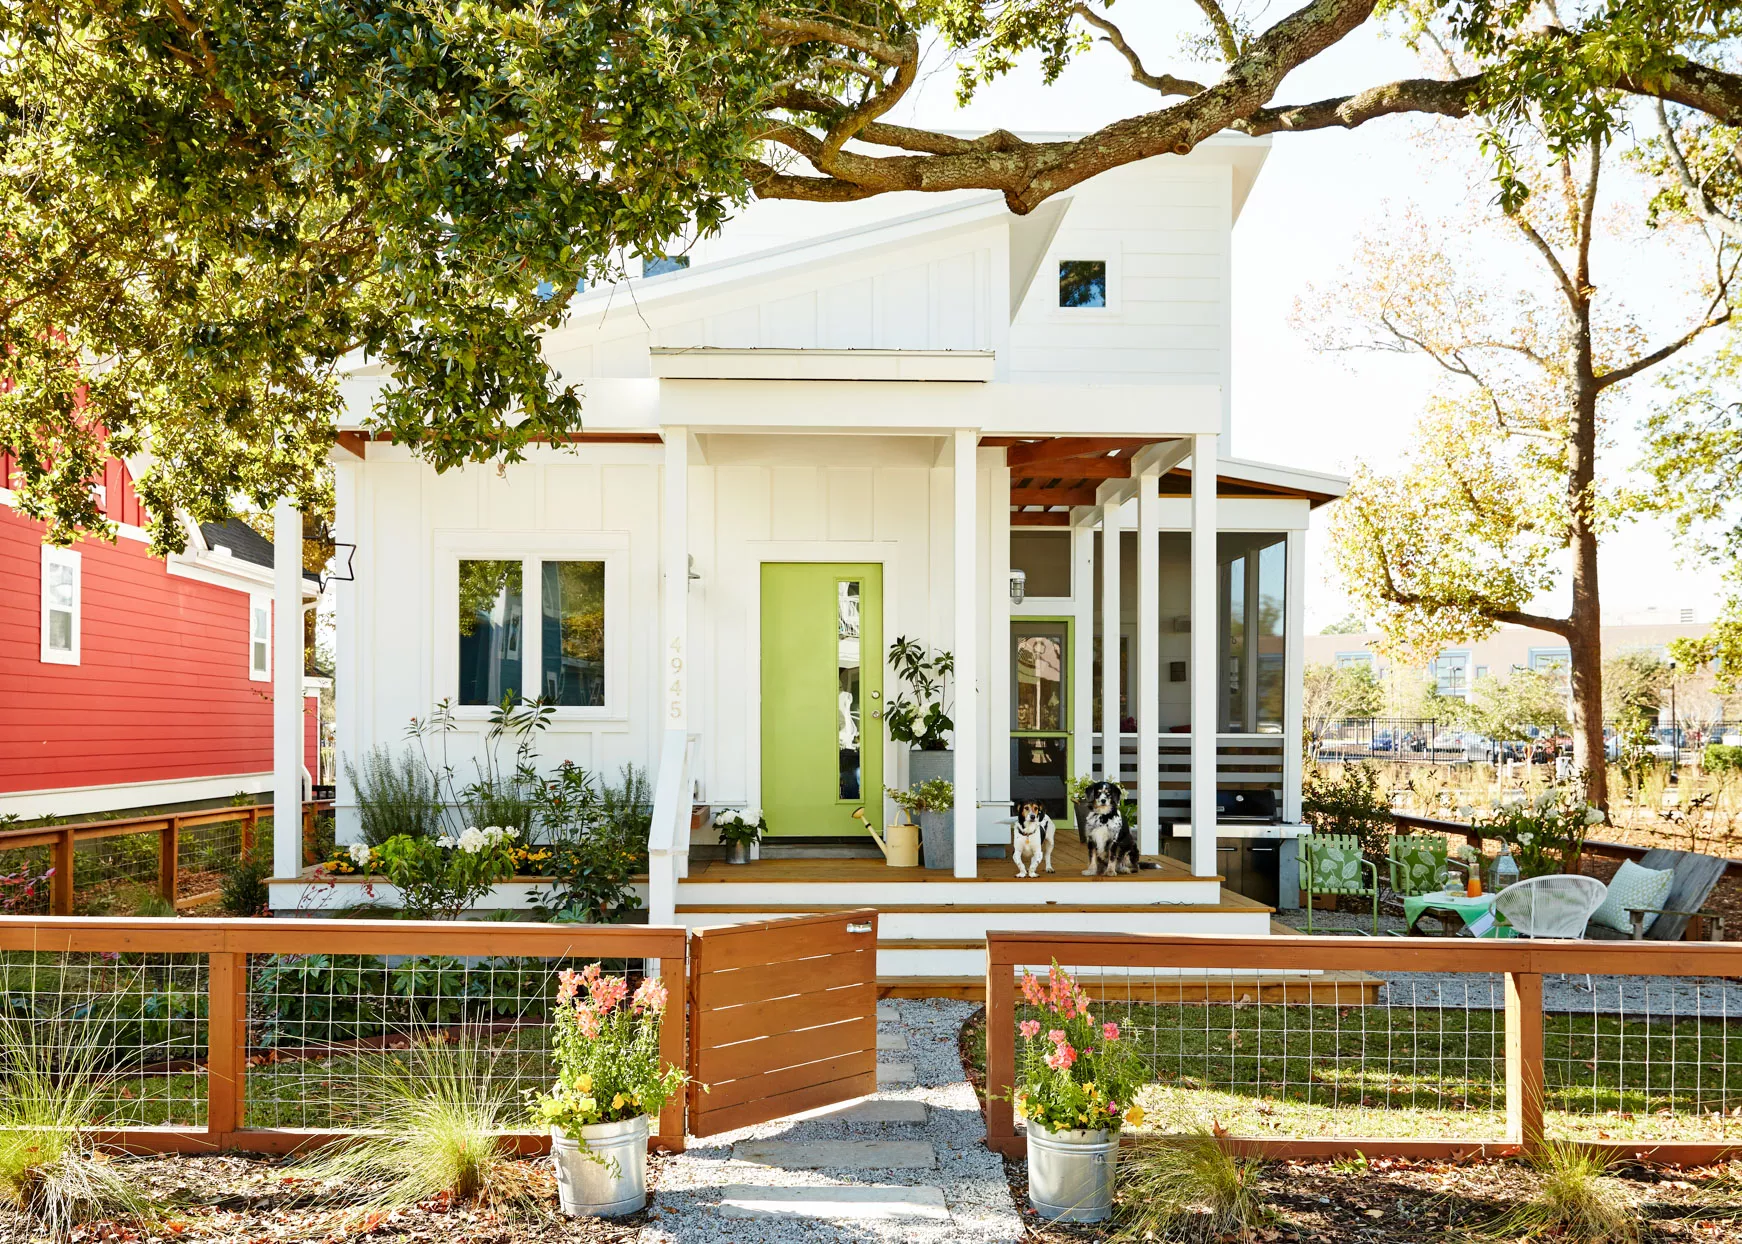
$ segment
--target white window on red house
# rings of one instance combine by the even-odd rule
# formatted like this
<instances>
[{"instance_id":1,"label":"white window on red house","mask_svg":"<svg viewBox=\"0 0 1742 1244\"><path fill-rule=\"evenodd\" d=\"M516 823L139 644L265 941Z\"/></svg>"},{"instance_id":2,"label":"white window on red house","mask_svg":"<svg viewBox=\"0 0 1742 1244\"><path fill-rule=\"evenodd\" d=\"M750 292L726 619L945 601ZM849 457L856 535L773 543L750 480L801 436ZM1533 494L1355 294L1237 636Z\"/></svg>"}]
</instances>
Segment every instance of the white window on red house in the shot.
<instances>
[{"instance_id":1,"label":"white window on red house","mask_svg":"<svg viewBox=\"0 0 1742 1244\"><path fill-rule=\"evenodd\" d=\"M80 553L45 545L42 552L41 595L41 659L44 663L79 665L81 640L81 584Z\"/></svg>"},{"instance_id":2,"label":"white window on red house","mask_svg":"<svg viewBox=\"0 0 1742 1244\"><path fill-rule=\"evenodd\" d=\"M270 649L271 617L270 599L255 596L251 599L250 620L250 680L269 681L271 676Z\"/></svg>"}]
</instances>

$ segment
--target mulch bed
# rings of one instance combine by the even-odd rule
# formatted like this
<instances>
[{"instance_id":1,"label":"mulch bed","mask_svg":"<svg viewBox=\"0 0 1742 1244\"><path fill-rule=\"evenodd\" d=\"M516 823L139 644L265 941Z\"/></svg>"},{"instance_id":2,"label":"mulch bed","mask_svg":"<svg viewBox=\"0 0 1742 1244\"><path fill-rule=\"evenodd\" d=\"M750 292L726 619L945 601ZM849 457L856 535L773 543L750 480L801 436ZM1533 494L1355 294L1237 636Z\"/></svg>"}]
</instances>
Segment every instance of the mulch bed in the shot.
<instances>
[{"instance_id":1,"label":"mulch bed","mask_svg":"<svg viewBox=\"0 0 1742 1244\"><path fill-rule=\"evenodd\" d=\"M648 1211L619 1219L568 1219L557 1213L555 1183L548 1159L527 1159L549 1213L510 1215L472 1204L453 1204L442 1198L390 1213L365 1211L349 1201L343 1188L313 1200L294 1160L231 1154L212 1156L165 1156L124 1159L131 1179L166 1210L156 1223L95 1223L79 1229L72 1238L80 1244L115 1241L133 1244L169 1244L184 1241L221 1241L225 1244L277 1244L281 1241L366 1241L370 1244L628 1244L648 1220ZM49 1238L20 1217L0 1208L0 1240L12 1244L46 1244ZM656 1186L665 1157L654 1153L649 1160L649 1190ZM355 1202L361 1202L365 1190L358 1187Z\"/></svg>"},{"instance_id":2,"label":"mulch bed","mask_svg":"<svg viewBox=\"0 0 1742 1244\"><path fill-rule=\"evenodd\" d=\"M1259 1183L1275 1216L1256 1236L1264 1244L1423 1244L1433 1241L1496 1238L1482 1229L1531 1196L1538 1184L1534 1175L1518 1163L1502 1161L1407 1160L1365 1157L1332 1161L1281 1161L1265 1165ZM1628 1166L1615 1170L1639 1202L1649 1241L1742 1243L1742 1162L1728 1167L1696 1171ZM1114 1239L1117 1224L1064 1224L1040 1221L1028 1206L1025 1161L1005 1158L1004 1165L1011 1192L1023 1215L1024 1239L1059 1244ZM983 1046L984 1010L972 1015L960 1031L959 1047L968 1076L983 1104L986 1084L975 1051Z\"/></svg>"}]
</instances>

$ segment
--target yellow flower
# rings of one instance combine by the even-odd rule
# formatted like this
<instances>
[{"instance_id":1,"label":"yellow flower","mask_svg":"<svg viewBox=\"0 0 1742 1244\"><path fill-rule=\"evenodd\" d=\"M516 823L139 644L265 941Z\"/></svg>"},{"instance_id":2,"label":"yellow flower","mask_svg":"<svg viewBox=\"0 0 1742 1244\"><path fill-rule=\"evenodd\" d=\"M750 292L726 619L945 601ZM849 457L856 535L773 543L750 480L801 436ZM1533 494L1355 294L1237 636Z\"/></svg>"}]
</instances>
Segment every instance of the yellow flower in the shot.
<instances>
[{"instance_id":1,"label":"yellow flower","mask_svg":"<svg viewBox=\"0 0 1742 1244\"><path fill-rule=\"evenodd\" d=\"M579 1091L583 1093L589 1092L592 1087L592 1077L586 1073L582 1073L577 1079L576 1086Z\"/></svg>"},{"instance_id":2,"label":"yellow flower","mask_svg":"<svg viewBox=\"0 0 1742 1244\"><path fill-rule=\"evenodd\" d=\"M620 1109L625 1105L627 1100L622 1093L618 1093L613 1097L612 1106L613 1109Z\"/></svg>"},{"instance_id":3,"label":"yellow flower","mask_svg":"<svg viewBox=\"0 0 1742 1244\"><path fill-rule=\"evenodd\" d=\"M1126 1112L1124 1116L1125 1122L1133 1127L1141 1126L1145 1117L1145 1112L1139 1105L1133 1105Z\"/></svg>"},{"instance_id":4,"label":"yellow flower","mask_svg":"<svg viewBox=\"0 0 1742 1244\"><path fill-rule=\"evenodd\" d=\"M1017 1117L1026 1119L1028 1116L1028 1103L1026 1097L1022 1096L1018 1096L1015 1100L1014 1105L1014 1111Z\"/></svg>"}]
</instances>

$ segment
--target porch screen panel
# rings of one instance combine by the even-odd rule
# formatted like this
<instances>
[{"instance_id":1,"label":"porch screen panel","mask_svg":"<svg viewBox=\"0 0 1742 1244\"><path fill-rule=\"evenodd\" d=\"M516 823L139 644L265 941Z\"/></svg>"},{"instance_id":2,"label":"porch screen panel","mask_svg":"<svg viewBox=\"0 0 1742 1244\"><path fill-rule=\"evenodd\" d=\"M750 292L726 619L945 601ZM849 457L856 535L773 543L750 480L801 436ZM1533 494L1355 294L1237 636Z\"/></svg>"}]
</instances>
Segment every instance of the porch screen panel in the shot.
<instances>
[{"instance_id":1,"label":"porch screen panel","mask_svg":"<svg viewBox=\"0 0 1742 1244\"><path fill-rule=\"evenodd\" d=\"M1218 729L1225 733L1281 733L1284 712L1286 537L1284 533L1223 532L1218 538L1219 586L1218 615L1219 636Z\"/></svg>"},{"instance_id":2,"label":"porch screen panel","mask_svg":"<svg viewBox=\"0 0 1742 1244\"><path fill-rule=\"evenodd\" d=\"M459 564L459 703L463 705L495 705L506 696L519 697L524 693L523 661L524 625L523 569L520 560L461 560Z\"/></svg>"},{"instance_id":3,"label":"porch screen panel","mask_svg":"<svg viewBox=\"0 0 1742 1244\"><path fill-rule=\"evenodd\" d=\"M544 561L541 567L541 658L540 695L551 704L568 707L599 707L605 705L605 563L601 561Z\"/></svg>"},{"instance_id":4,"label":"porch screen panel","mask_svg":"<svg viewBox=\"0 0 1742 1244\"><path fill-rule=\"evenodd\" d=\"M1011 636L1012 673L1011 792L1014 801L1040 800L1054 818L1063 818L1070 812L1066 795L1070 755L1067 672L1070 667L1069 625L1062 620L1024 620L1013 622Z\"/></svg>"}]
</instances>

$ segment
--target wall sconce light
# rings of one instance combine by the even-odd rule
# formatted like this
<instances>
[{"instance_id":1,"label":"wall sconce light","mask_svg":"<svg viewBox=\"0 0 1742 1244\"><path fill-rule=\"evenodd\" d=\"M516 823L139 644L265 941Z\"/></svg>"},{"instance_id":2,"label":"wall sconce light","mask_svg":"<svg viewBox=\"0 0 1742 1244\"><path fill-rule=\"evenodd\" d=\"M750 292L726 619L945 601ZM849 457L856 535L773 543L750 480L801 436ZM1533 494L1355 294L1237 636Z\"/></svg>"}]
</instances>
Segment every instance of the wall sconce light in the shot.
<instances>
[{"instance_id":1,"label":"wall sconce light","mask_svg":"<svg viewBox=\"0 0 1742 1244\"><path fill-rule=\"evenodd\" d=\"M689 581L699 581L702 577L695 567L695 559L693 554L689 554L687 558L687 576Z\"/></svg>"},{"instance_id":2,"label":"wall sconce light","mask_svg":"<svg viewBox=\"0 0 1742 1244\"><path fill-rule=\"evenodd\" d=\"M1025 598L1026 578L1026 572L1019 569L1012 569L1009 575L1009 597L1012 604L1021 604Z\"/></svg>"}]
</instances>

